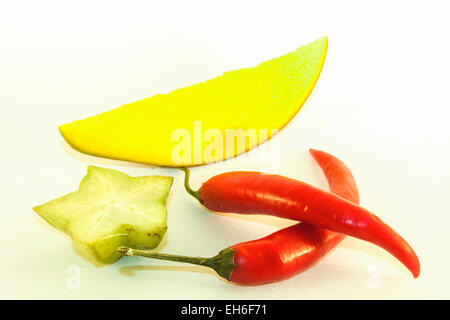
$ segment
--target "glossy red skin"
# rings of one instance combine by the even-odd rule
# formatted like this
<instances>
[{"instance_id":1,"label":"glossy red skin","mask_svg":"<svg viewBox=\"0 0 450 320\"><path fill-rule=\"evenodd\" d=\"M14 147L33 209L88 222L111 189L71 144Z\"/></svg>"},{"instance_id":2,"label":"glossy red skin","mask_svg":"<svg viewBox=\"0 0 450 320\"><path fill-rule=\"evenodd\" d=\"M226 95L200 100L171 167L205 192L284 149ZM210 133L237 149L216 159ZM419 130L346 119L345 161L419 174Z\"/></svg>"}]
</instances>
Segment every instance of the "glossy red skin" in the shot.
<instances>
[{"instance_id":1,"label":"glossy red skin","mask_svg":"<svg viewBox=\"0 0 450 320\"><path fill-rule=\"evenodd\" d=\"M281 230L261 239L238 244L231 248L235 250L234 261L236 266L231 275L230 280L236 283L254 285L283 280L301 272L307 269L316 263L340 243L344 239L345 235L305 223L300 223ZM310 150L315 159L322 169L327 179L332 192L352 202L359 203L359 195L356 183L350 171L343 162L331 155L322 151Z\"/></svg>"},{"instance_id":2,"label":"glossy red skin","mask_svg":"<svg viewBox=\"0 0 450 320\"><path fill-rule=\"evenodd\" d=\"M227 172L213 177L204 183L200 190L200 195L203 205L211 211L247 214L266 214L299 221L371 242L385 249L403 263L412 273L414 277L418 277L420 270L420 264L416 254L404 239L374 214L354 203L339 196L330 193L300 181L276 175L272 175L255 172ZM314 156L316 160L321 157L317 151ZM333 166L329 165L328 172L332 173ZM335 182L334 188L346 188L337 186ZM325 159L321 165L326 164ZM337 166L338 170L342 166Z\"/></svg>"}]
</instances>

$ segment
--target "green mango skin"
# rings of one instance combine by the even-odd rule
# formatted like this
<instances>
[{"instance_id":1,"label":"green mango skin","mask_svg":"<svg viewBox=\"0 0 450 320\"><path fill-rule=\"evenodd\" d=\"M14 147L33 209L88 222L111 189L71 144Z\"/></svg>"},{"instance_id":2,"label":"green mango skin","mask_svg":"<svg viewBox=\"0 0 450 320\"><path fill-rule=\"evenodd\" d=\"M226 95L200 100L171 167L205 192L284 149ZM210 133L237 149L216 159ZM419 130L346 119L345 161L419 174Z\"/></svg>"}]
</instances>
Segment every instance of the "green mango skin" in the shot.
<instances>
[{"instance_id":1,"label":"green mango skin","mask_svg":"<svg viewBox=\"0 0 450 320\"><path fill-rule=\"evenodd\" d=\"M173 181L173 177L154 176L131 177L117 170L89 166L87 175L82 180L78 190L33 208L35 212L55 228L69 235L73 241L74 250L91 262L97 262L103 264L110 264L122 257L115 249L122 246L151 249L156 248L161 241L167 229L167 219L166 202Z\"/></svg>"}]
</instances>

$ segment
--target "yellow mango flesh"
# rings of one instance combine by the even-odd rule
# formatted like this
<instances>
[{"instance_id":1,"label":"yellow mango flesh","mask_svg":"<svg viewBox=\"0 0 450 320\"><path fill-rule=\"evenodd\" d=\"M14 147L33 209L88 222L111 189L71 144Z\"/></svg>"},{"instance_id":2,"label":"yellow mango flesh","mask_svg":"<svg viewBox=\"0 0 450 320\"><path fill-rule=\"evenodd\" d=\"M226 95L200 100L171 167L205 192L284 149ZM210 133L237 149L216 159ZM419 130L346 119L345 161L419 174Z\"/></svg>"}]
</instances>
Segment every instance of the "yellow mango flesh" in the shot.
<instances>
[{"instance_id":1,"label":"yellow mango flesh","mask_svg":"<svg viewBox=\"0 0 450 320\"><path fill-rule=\"evenodd\" d=\"M325 59L328 39L324 37L285 55L262 63L255 67L226 72L222 76L165 94L160 94L122 106L95 116L65 124L59 127L62 136L72 147L81 152L102 157L163 166L185 166L202 164L227 159L254 147L268 139L278 130L285 126L299 110L312 90L318 78ZM240 144L236 140L243 137L246 143Z\"/></svg>"}]
</instances>

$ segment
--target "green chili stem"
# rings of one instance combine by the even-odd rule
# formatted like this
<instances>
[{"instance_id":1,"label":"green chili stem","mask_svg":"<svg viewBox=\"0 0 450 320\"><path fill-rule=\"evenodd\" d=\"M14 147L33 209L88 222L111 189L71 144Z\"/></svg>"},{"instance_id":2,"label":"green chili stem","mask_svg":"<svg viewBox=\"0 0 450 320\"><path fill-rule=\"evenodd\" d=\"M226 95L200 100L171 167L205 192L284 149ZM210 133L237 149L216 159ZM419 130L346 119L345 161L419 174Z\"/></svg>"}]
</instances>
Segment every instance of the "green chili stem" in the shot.
<instances>
[{"instance_id":1,"label":"green chili stem","mask_svg":"<svg viewBox=\"0 0 450 320\"><path fill-rule=\"evenodd\" d=\"M184 168L180 168L185 172L185 177L184 184L186 191L199 201L200 203L204 203L203 202L200 195L200 190L194 190L190 187L189 183L190 177L190 171L188 168L182 167Z\"/></svg>"},{"instance_id":2,"label":"green chili stem","mask_svg":"<svg viewBox=\"0 0 450 320\"><path fill-rule=\"evenodd\" d=\"M211 268L216 271L219 275L228 280L230 280L231 274L236 266L234 262L234 257L235 251L231 248L227 248L221 251L215 256L210 258L198 257L193 257L178 255L167 254L159 253L155 253L149 250L141 250L122 246L116 250L125 256L140 256L148 258L186 263L203 266Z\"/></svg>"},{"instance_id":3,"label":"green chili stem","mask_svg":"<svg viewBox=\"0 0 450 320\"><path fill-rule=\"evenodd\" d=\"M177 255L159 253L155 253L148 250L142 250L134 249L126 247L120 247L116 250L126 256L140 256L155 259L172 261L188 263L198 265L204 265L208 258L198 257L193 257Z\"/></svg>"}]
</instances>

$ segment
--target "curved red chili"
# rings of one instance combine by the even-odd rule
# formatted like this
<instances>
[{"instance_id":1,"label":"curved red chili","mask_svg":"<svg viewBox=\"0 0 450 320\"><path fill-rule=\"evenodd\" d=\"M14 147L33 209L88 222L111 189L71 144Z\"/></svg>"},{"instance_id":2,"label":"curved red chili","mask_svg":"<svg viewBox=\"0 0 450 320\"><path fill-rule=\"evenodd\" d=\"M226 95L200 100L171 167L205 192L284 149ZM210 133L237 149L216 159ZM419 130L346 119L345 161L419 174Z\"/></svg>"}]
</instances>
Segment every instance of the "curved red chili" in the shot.
<instances>
[{"instance_id":1,"label":"curved red chili","mask_svg":"<svg viewBox=\"0 0 450 320\"><path fill-rule=\"evenodd\" d=\"M190 263L209 267L214 269L221 276L228 280L241 284L259 284L282 280L298 273L308 268L314 264L342 241L344 235L304 223L300 223L281 230L261 239L238 244L223 250L216 256L212 258L189 257L154 253L143 250L137 250L124 247L117 249L125 255L138 255L152 258ZM331 191L349 200L358 203L359 196L356 184L350 171L340 160L322 151L310 150L326 175Z\"/></svg>"},{"instance_id":2,"label":"curved red chili","mask_svg":"<svg viewBox=\"0 0 450 320\"><path fill-rule=\"evenodd\" d=\"M401 262L410 270L414 277L418 277L420 270L420 263L414 251L403 238L373 213L343 198L303 182L278 175L240 171L223 173L215 176L206 181L201 187L199 191L194 191L188 186L189 172L186 170L185 188L208 209L217 212L228 212L244 214L265 214L305 222L319 227L365 240L384 248ZM318 157L319 153L312 151Z\"/></svg>"},{"instance_id":3,"label":"curved red chili","mask_svg":"<svg viewBox=\"0 0 450 320\"><path fill-rule=\"evenodd\" d=\"M236 252L234 258L236 269L231 275L231 281L244 284L254 284L267 282L280 281L303 271L316 263L339 244L345 237L345 235L305 223L300 223L281 230L261 239L238 244L231 247ZM330 191L354 203L359 204L359 194L355 180L351 172L345 164L334 156L322 151L310 149L312 155L323 171L330 187Z\"/></svg>"}]
</instances>

